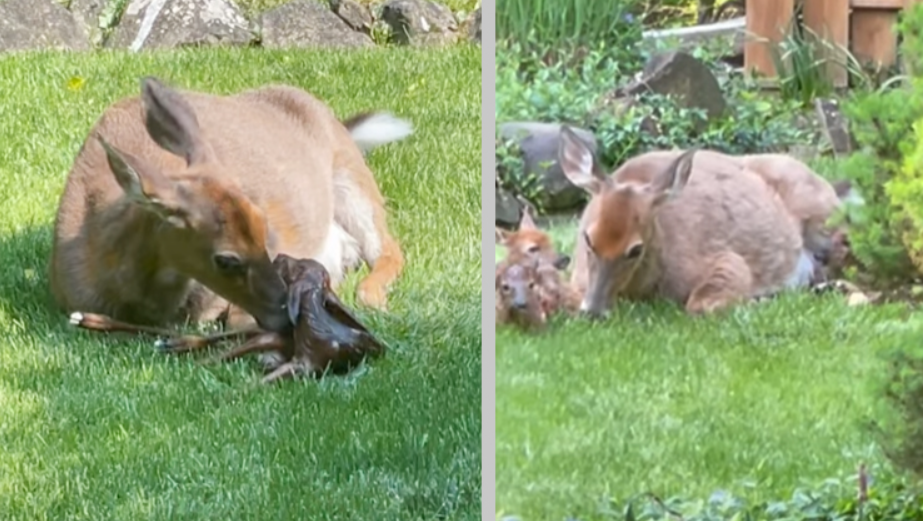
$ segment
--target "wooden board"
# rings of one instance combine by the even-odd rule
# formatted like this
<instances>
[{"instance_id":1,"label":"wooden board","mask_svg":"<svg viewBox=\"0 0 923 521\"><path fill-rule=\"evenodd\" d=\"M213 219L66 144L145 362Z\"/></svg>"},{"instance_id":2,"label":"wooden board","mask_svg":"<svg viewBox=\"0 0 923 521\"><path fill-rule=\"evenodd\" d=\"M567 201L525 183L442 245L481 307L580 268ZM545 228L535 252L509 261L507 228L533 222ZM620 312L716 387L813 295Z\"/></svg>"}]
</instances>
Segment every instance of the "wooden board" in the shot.
<instances>
[{"instance_id":1,"label":"wooden board","mask_svg":"<svg viewBox=\"0 0 923 521\"><path fill-rule=\"evenodd\" d=\"M898 10L903 8L909 0L850 0L850 6L854 8L888 9L893 9Z\"/></svg>"},{"instance_id":2,"label":"wooden board","mask_svg":"<svg viewBox=\"0 0 923 521\"><path fill-rule=\"evenodd\" d=\"M794 0L746 0L746 28L748 33L744 49L744 66L746 70L770 77L775 77L776 73L769 46L763 39L773 42L779 42L785 34L793 14L794 6Z\"/></svg>"},{"instance_id":3,"label":"wooden board","mask_svg":"<svg viewBox=\"0 0 923 521\"><path fill-rule=\"evenodd\" d=\"M874 10L864 9L853 11L851 18L851 52L860 62L869 63L875 67L887 68L894 64L897 58L897 35L894 27L898 17L899 11L878 9Z\"/></svg>"},{"instance_id":4,"label":"wooden board","mask_svg":"<svg viewBox=\"0 0 923 521\"><path fill-rule=\"evenodd\" d=\"M849 78L847 70L844 66L846 62L846 54L842 51L848 48L850 27L849 4L844 0L809 0L804 3L803 15L806 26L815 32L818 36L836 47L832 49L820 44L816 48L819 57L824 57L830 60L826 66L827 74L836 88L847 87Z\"/></svg>"}]
</instances>

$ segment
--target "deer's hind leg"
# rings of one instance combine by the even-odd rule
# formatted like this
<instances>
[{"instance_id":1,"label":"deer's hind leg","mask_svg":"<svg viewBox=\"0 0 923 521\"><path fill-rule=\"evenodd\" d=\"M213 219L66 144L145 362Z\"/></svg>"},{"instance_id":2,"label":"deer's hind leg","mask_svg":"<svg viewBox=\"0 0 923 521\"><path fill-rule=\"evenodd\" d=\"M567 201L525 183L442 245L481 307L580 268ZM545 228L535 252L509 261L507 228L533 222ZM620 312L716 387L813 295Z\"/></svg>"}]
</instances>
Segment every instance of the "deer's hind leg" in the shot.
<instances>
[{"instance_id":1,"label":"deer's hind leg","mask_svg":"<svg viewBox=\"0 0 923 521\"><path fill-rule=\"evenodd\" d=\"M360 259L370 266L370 272L357 286L357 298L362 305L386 310L388 292L392 283L400 276L404 266L404 256L399 244L388 229L385 201L376 184L371 172L366 166L354 164L350 168L338 170L335 174L334 184L335 200L335 221L353 241L344 241L342 260L347 270L357 264Z\"/></svg>"},{"instance_id":2,"label":"deer's hind leg","mask_svg":"<svg viewBox=\"0 0 923 521\"><path fill-rule=\"evenodd\" d=\"M746 261L737 253L726 251L713 257L708 270L702 279L693 289L685 304L687 312L691 314L702 314L711 313L725 309L749 298L752 291L753 281L753 275Z\"/></svg>"}]
</instances>

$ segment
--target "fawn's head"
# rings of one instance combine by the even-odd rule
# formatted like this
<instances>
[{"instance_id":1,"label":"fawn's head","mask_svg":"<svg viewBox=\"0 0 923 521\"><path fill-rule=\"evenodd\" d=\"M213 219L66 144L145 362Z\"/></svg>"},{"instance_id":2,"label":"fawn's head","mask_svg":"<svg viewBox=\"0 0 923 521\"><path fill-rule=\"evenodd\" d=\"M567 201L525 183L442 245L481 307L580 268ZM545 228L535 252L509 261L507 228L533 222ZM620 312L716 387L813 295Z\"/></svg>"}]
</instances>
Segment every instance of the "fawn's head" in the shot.
<instances>
[{"instance_id":1,"label":"fawn's head","mask_svg":"<svg viewBox=\"0 0 923 521\"><path fill-rule=\"evenodd\" d=\"M518 325L529 327L541 327L545 322L545 315L537 285L537 274L534 263L526 259L521 259L517 262L506 261L499 264L496 269L496 278L495 282L499 307L508 316L510 321Z\"/></svg>"},{"instance_id":2,"label":"fawn's head","mask_svg":"<svg viewBox=\"0 0 923 521\"><path fill-rule=\"evenodd\" d=\"M265 330L282 331L289 325L285 306L287 294L285 285L273 267L267 251L267 222L262 212L234 185L221 179L218 174L223 167L202 135L192 106L177 92L167 87L155 78L147 77L141 81L141 95L147 132L156 144L183 161L150 161L113 146L101 135L97 137L106 154L109 166L130 203L157 220L162 260L250 313ZM164 164L176 164L179 171L166 171Z\"/></svg>"},{"instance_id":3,"label":"fawn's head","mask_svg":"<svg viewBox=\"0 0 923 521\"><path fill-rule=\"evenodd\" d=\"M517 231L511 232L496 227L495 236L496 243L506 247L509 256L525 257L535 260L540 260L548 263L560 270L566 269L570 262L570 258L566 255L559 253L554 246L550 237L536 225L527 207L523 211Z\"/></svg>"},{"instance_id":4,"label":"fawn's head","mask_svg":"<svg viewBox=\"0 0 923 521\"><path fill-rule=\"evenodd\" d=\"M649 183L618 182L595 167L592 152L571 129L563 126L559 151L559 165L572 183L586 191L591 197L583 227L579 231L578 241L583 241L587 251L588 286L580 308L591 316L599 316L606 311L613 297L637 276L645 275L637 272L650 264L644 261L657 246L655 234L655 216L660 207L678 194L686 184L692 171L692 161L695 150L686 151L665 170L654 175Z\"/></svg>"}]
</instances>

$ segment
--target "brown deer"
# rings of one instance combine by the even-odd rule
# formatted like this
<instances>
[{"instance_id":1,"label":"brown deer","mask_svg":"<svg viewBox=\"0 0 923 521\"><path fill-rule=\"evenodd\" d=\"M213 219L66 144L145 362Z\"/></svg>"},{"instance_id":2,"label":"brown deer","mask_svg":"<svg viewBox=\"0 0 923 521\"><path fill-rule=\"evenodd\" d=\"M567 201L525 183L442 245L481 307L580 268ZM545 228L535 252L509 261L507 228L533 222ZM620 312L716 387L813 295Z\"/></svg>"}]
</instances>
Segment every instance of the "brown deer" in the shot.
<instances>
[{"instance_id":1,"label":"brown deer","mask_svg":"<svg viewBox=\"0 0 923 521\"><path fill-rule=\"evenodd\" d=\"M571 129L563 127L558 161L570 181L590 194L592 199L582 215L577 238L586 253L586 290L579 308L595 318L604 314L616 296L637 299L659 296L681 303L692 314L720 311L741 301L766 296L799 284L802 267L799 262L803 245L799 226L778 195L760 176L742 168L722 153L693 150L682 152L662 167L671 152L657 152L634 157L608 176L595 167L592 152Z\"/></svg>"},{"instance_id":2,"label":"brown deer","mask_svg":"<svg viewBox=\"0 0 923 521\"><path fill-rule=\"evenodd\" d=\"M496 266L495 282L496 294L496 324L511 324L527 331L543 330L546 326L547 316L541 294L537 286L538 276L536 269L536 264L526 259L507 258Z\"/></svg>"},{"instance_id":3,"label":"brown deer","mask_svg":"<svg viewBox=\"0 0 923 521\"><path fill-rule=\"evenodd\" d=\"M117 322L154 326L186 319L199 323L224 318L228 327L239 330L256 327L275 332L290 331L286 287L270 261L279 253L318 260L331 274L333 288L363 260L372 269L357 287L358 300L364 305L386 309L388 288L402 272L404 261L400 246L388 231L385 201L363 156L366 149L404 138L412 132L409 124L384 113L362 114L342 123L327 106L304 90L288 86L267 86L226 96L176 90L150 76L141 81L141 95L118 101L106 109L90 131L68 175L56 216L50 272L51 288L58 304L72 315L72 322L97 323L89 317L106 316Z\"/></svg>"},{"instance_id":4,"label":"brown deer","mask_svg":"<svg viewBox=\"0 0 923 521\"><path fill-rule=\"evenodd\" d=\"M516 231L508 231L497 227L495 233L495 243L506 248L508 256L524 256L543 260L560 270L566 269L570 262L570 258L558 252L548 234L537 226L528 208L524 207L519 224Z\"/></svg>"}]
</instances>

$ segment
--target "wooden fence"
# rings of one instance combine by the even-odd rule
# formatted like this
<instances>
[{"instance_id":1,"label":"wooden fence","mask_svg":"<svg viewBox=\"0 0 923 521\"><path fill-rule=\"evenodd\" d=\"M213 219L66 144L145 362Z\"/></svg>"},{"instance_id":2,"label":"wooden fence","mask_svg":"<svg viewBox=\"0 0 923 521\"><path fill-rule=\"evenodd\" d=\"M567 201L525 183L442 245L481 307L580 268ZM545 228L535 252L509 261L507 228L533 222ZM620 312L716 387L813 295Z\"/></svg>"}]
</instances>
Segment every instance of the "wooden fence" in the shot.
<instances>
[{"instance_id":1,"label":"wooden fence","mask_svg":"<svg viewBox=\"0 0 923 521\"><path fill-rule=\"evenodd\" d=\"M900 11L911 4L923 2L923 0L803 0L803 17L805 25L823 39L848 50L861 62L883 67L891 66L896 62L898 41L895 24ZM750 34L744 46L744 63L747 70L757 72L771 78L775 76L775 68L768 45L764 38L770 42L777 42L784 38L795 11L795 0L746 0L746 28ZM835 87L846 87L848 83L848 72L842 67L830 62L826 71ZM835 53L841 56L829 56L841 64L845 57L840 53ZM826 54L829 50L823 48L818 51Z\"/></svg>"}]
</instances>

